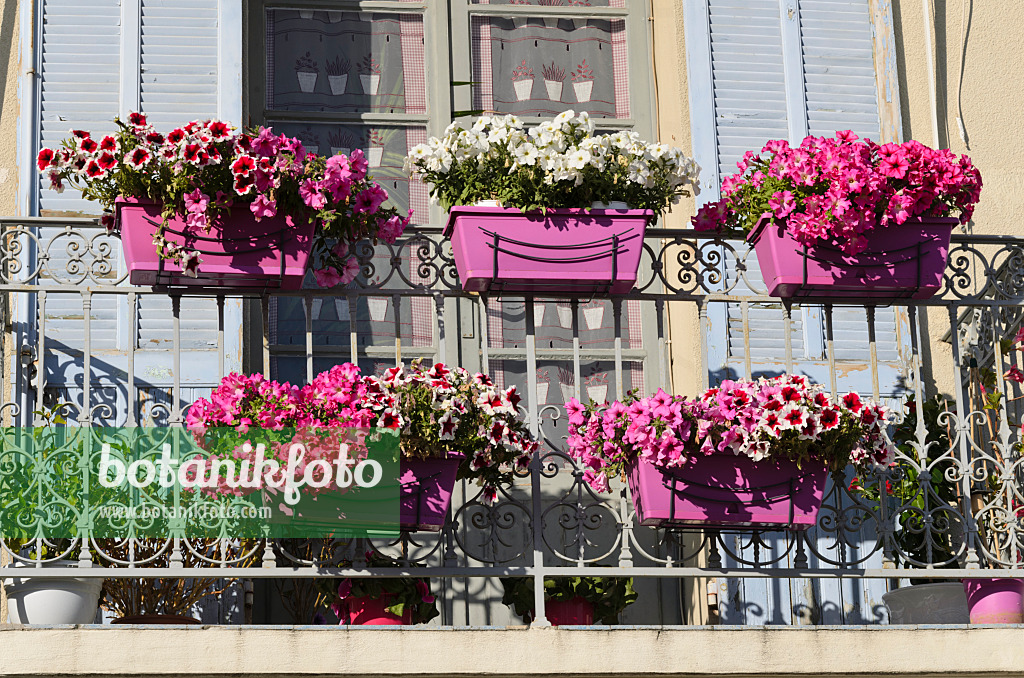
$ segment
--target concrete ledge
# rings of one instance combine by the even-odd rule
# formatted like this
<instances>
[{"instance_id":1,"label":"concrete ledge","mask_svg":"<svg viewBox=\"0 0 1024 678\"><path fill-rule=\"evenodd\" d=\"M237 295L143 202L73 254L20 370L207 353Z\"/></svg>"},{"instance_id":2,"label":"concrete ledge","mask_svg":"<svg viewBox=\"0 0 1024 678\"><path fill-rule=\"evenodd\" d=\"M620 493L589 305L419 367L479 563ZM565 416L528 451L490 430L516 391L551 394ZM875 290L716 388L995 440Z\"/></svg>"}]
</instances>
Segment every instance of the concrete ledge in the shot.
<instances>
[{"instance_id":1,"label":"concrete ledge","mask_svg":"<svg viewBox=\"0 0 1024 678\"><path fill-rule=\"evenodd\" d=\"M189 676L270 676L286 678L314 676L379 677L457 676L461 677L618 676L802 676L1021 676L1024 672L1024 627L912 626L832 627L652 627L513 629L421 627L415 628L263 627L164 627L136 626L24 627L0 625L0 677L53 676L91 678Z\"/></svg>"}]
</instances>

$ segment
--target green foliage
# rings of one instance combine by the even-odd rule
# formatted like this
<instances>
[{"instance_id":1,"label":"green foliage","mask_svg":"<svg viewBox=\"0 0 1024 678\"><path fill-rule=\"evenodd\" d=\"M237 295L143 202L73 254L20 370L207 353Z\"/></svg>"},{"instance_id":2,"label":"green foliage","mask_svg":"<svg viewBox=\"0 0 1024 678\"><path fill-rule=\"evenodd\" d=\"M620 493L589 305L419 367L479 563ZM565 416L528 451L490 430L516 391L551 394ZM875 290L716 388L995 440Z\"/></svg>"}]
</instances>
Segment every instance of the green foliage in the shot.
<instances>
[{"instance_id":1,"label":"green foliage","mask_svg":"<svg viewBox=\"0 0 1024 678\"><path fill-rule=\"evenodd\" d=\"M324 579L317 580L317 584L328 600L334 600L332 608L341 619L347 616L346 601L355 598L368 597L375 600L385 596L389 603L385 609L401 618L407 608L412 610L412 624L423 624L440 615L434 596L430 594L429 579L408 577L393 578L375 577L362 577L360 578ZM374 551L367 551L365 555L367 568L413 567L425 567L417 564L408 565ZM343 561L340 567L352 567L351 561Z\"/></svg>"},{"instance_id":2,"label":"green foliage","mask_svg":"<svg viewBox=\"0 0 1024 678\"><path fill-rule=\"evenodd\" d=\"M951 431L952 421L946 413L953 412L956 404L940 396L926 401L921 409L912 397L906 401L903 421L894 427L892 440L901 453L885 482L885 500L889 513L898 512L895 540L903 554L920 562L931 562L944 567L959 567L956 558L957 546L949 529L939 530L925 521L926 512L944 506L962 506L961 495L957 480L952 480L946 475L953 472L954 464L951 448L954 438ZM881 480L864 484L856 477L850 486L877 512L882 499ZM925 433L925 450L920 450L917 431L919 410L923 410Z\"/></svg>"},{"instance_id":3,"label":"green foliage","mask_svg":"<svg viewBox=\"0 0 1024 678\"><path fill-rule=\"evenodd\" d=\"M531 211L559 208L588 208L594 203L624 202L634 209L652 209L658 217L681 197L698 193L699 166L678 149L662 144L647 144L634 132L594 135L594 124L585 112L576 117L570 110L527 131L516 116L482 117L470 126L461 121L451 124L442 139L435 138L411 150L405 168L413 174L420 174L430 186L431 195L446 209L456 205L470 205L487 200L497 200L502 206Z\"/></svg>"},{"instance_id":4,"label":"green foliage","mask_svg":"<svg viewBox=\"0 0 1024 678\"><path fill-rule=\"evenodd\" d=\"M595 621L609 625L617 624L619 615L629 605L636 601L637 595L633 588L633 577L557 577L545 579L545 600L557 601L561 602L581 598L594 606ZM532 619L534 612L534 603L533 578L527 577L500 578L504 589L502 603L513 607L514 613L527 620Z\"/></svg>"}]
</instances>

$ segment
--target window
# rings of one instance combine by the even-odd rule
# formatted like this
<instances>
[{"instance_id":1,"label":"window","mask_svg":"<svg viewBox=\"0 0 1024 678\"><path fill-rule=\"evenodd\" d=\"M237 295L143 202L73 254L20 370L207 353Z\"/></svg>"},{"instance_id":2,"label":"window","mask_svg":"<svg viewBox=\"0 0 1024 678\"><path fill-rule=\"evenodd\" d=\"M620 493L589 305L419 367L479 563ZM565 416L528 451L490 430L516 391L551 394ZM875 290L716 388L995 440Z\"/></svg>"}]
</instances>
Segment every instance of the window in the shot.
<instances>
[{"instance_id":1,"label":"window","mask_svg":"<svg viewBox=\"0 0 1024 678\"><path fill-rule=\"evenodd\" d=\"M501 2L375 2L370 11L355 3L278 7L269 1L250 4L249 117L299 138L322 153L359 148L367 154L374 177L385 184L398 206L414 209L414 223L440 226L446 214L428 204L427 187L402 173L402 160L410 148L441 132L458 115L476 111L518 115L528 123L551 117L567 109L588 110L602 129L634 128L650 138L655 128L650 93L646 17L640 4L621 0L513 0ZM485 307L460 299L456 308L439 309L429 297L400 297L391 293L406 286L395 276L389 276L391 251L378 245L365 286L382 285L382 295L312 300L315 372L355 355L365 371L379 371L394 364L395 356L439 358L442 350L436 326L436 314L451 314L445 324L461 329L460 363L472 368L487 353L489 370L501 384L526 388L527 303L522 300L489 300ZM576 393L615 397L614 337L617 325L625 348L622 389L643 388L643 327L647 313L636 300L623 303L618 320L612 302L596 301L579 304L538 300L530 310L536 329L539 405L559 404ZM280 298L270 306L274 375L294 381L303 381L306 311L301 300ZM411 247L399 252L403 275L413 284L424 283ZM579 364L579 380L572 360L574 307L582 351L594 357ZM482 332L487 332L487 351L481 351ZM358 347L350 347L354 322Z\"/></svg>"}]
</instances>

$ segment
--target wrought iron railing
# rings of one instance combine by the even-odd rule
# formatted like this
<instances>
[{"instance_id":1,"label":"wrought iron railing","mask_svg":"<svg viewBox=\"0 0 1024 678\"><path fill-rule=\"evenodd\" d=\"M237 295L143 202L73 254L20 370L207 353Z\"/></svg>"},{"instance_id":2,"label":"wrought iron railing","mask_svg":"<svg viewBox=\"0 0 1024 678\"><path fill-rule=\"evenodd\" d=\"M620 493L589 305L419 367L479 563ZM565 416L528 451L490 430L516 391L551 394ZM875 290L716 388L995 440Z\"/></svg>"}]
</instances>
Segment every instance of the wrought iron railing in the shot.
<instances>
[{"instance_id":1,"label":"wrought iron railing","mask_svg":"<svg viewBox=\"0 0 1024 678\"><path fill-rule=\"evenodd\" d=\"M418 357L477 368L521 387L523 415L546 444L528 469L489 506L474 486L462 487L441 533L411 533L385 542L233 541L214 546L174 538L147 550L93 539L52 545L45 559L76 559L79 577L223 577L249 580L346 576L427 576L445 581L446 621L472 619L455 608L475 596L496 598L479 579L506 576L629 575L649 582L647 601L662 611L632 618L674 623L693 618L693 604L682 605L682 583L713 581L707 592L760 601L757 581L811 581L819 604L835 580L885 588L889 580L1020 576L1022 473L1015 399L1021 385L1003 375L1019 361L1014 342L1023 295L1024 238L954 235L943 289L931 300L886 306L834 304L828 299L803 299L797 307L768 298L745 243L685 230L649 230L638 285L632 293L606 300L518 297L491 298L462 293L449 251L437 228L411 231L396 244L358 247L363 275L349 288L245 296L130 287L124 281L118 241L87 219L4 219L0 265L5 325L1 413L7 426L31 426L41 405L66 402L72 425L181 425L188 406L230 370L250 370L303 382L335 362L351 360L369 369ZM927 454L901 454L902 467L917 472L888 480L916 484L913 498L900 505L880 481L881 501L868 503L843 473L833 474L816 527L807 532L733 532L717 529L664 530L635 525L627 491L619 482L610 496L595 495L582 481L582 471L563 450L565 415L560 403L571 396L621 396L631 388L693 392L718 378L785 372L804 372L837 392L855 390L889 401L899 415L908 397L920 404L938 392L945 395L938 448L921 416L905 449ZM402 559L410 567L375 571L361 566L368 546ZM0 577L13 574L12 560L31 560L1 541ZM955 501L935 491L937 482L954 488ZM47 568L33 576L59 576L61 571ZM878 611L863 611L861 618L879 620Z\"/></svg>"}]
</instances>

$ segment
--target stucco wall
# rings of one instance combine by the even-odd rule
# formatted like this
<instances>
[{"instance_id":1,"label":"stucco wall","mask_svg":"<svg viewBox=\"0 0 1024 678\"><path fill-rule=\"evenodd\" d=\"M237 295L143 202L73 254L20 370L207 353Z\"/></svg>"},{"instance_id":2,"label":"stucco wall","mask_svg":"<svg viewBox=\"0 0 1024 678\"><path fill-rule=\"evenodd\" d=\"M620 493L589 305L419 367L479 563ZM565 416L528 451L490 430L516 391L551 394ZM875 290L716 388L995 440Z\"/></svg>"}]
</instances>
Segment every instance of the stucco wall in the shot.
<instances>
[{"instance_id":1,"label":"stucco wall","mask_svg":"<svg viewBox=\"0 0 1024 678\"><path fill-rule=\"evenodd\" d=\"M769 676L1019 676L1024 662L1024 645L1020 641L1022 627L986 628L889 627L749 628L727 627L676 629L654 627L605 630L536 629L508 630L431 629L410 627L386 630L363 628L215 627L157 628L109 627L0 629L0 675L9 677L176 676L188 674L207 676L421 676L425 675L530 677L563 676Z\"/></svg>"},{"instance_id":2,"label":"stucco wall","mask_svg":"<svg viewBox=\"0 0 1024 678\"><path fill-rule=\"evenodd\" d=\"M1024 204L1024 166L1020 162L1024 149L1020 128L1024 103L1024 77L1020 72L1019 55L1024 52L1024 12L1018 0L934 0L934 43L938 132L938 143L958 153L967 153L982 172L984 187L971 229L974 233L1024 236L1024 223L1018 218ZM924 7L920 0L895 1L893 7L905 139L913 138L934 146L936 128L932 122L932 106L928 74ZM934 309L928 315L926 331L930 339L924 365L930 367L929 390L952 395L953 369L950 346L940 340L950 326L945 310ZM961 136L956 119L962 119L966 134Z\"/></svg>"},{"instance_id":3,"label":"stucco wall","mask_svg":"<svg viewBox=\"0 0 1024 678\"><path fill-rule=\"evenodd\" d=\"M1017 62L1024 51L1024 13L1018 0L930 0L934 10L930 19L935 76L937 131L932 122L932 100L928 76L926 28L922 0L878 0L874 6L891 5L892 24L877 23L879 31L891 30L895 43L903 140L914 138L930 146L948 147L958 153L967 153L981 170L985 186L971 229L973 233L1024 235L1024 223L1017 216L1024 207L1024 141L1018 129L1024 106L1024 80ZM686 82L686 54L682 30L681 3L654 0L654 32L660 133L663 140L673 140L689 152L690 131ZM700 340L697 310L692 304L669 304L673 385L677 393L691 394L700 387ZM952 393L953 369L950 345L940 340L950 328L946 309L931 309L922 321L922 334L930 338L922 348L925 367L925 388L931 392ZM675 207L666 224L683 227L694 208L690 200ZM956 119L961 118L966 133L962 137Z\"/></svg>"},{"instance_id":4,"label":"stucco wall","mask_svg":"<svg viewBox=\"0 0 1024 678\"><path fill-rule=\"evenodd\" d=\"M17 123L19 112L19 100L18 91L21 72L20 63L20 43L18 37L18 23L20 19L17 0L0 0L0 58L5 59L0 65L0 91L3 97L0 109L0 139L5 140L0 145L0 214L9 215L16 214L18 177L17 164Z\"/></svg>"},{"instance_id":5,"label":"stucco wall","mask_svg":"<svg viewBox=\"0 0 1024 678\"><path fill-rule=\"evenodd\" d=\"M18 179L17 158L19 99L18 93L20 72L20 44L18 32L19 13L17 0L0 0L0 57L6 60L0 64L0 90L3 98L0 107L0 150L0 214L7 215L17 214ZM0 589L0 622L7 620L7 607L5 594ZM11 356L10 333L5 330L3 352ZM9 394L4 394L3 400L10 400ZM0 554L0 564L4 563L3 554Z\"/></svg>"}]
</instances>

